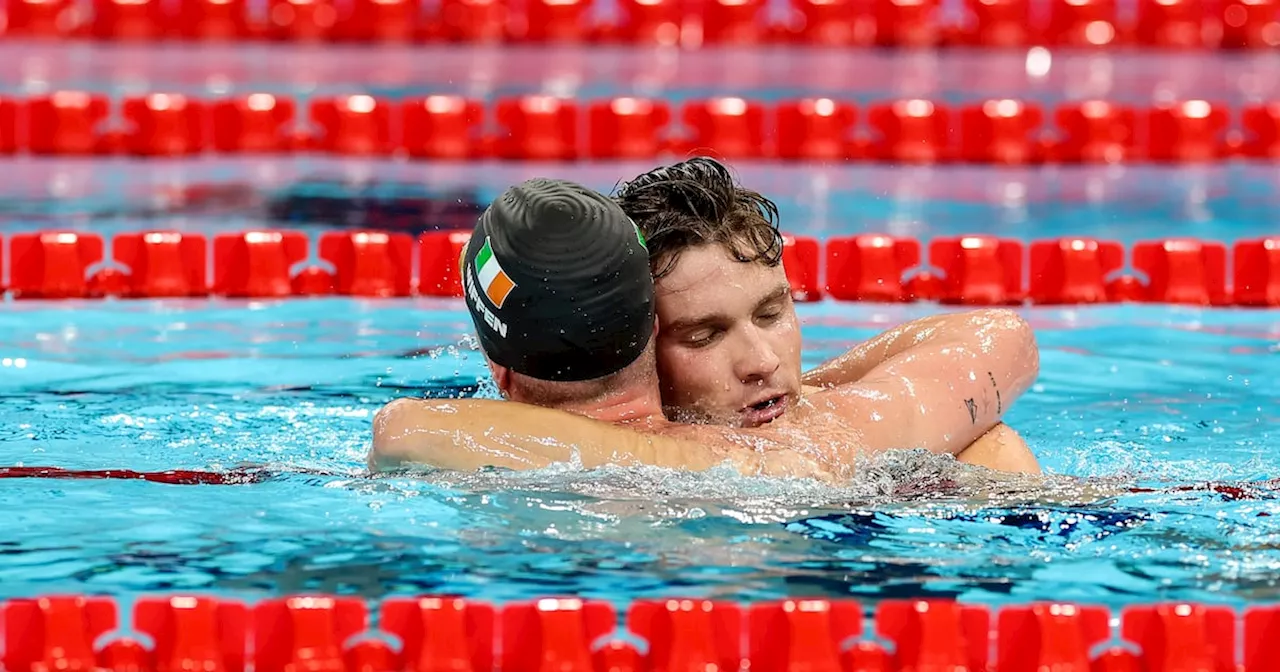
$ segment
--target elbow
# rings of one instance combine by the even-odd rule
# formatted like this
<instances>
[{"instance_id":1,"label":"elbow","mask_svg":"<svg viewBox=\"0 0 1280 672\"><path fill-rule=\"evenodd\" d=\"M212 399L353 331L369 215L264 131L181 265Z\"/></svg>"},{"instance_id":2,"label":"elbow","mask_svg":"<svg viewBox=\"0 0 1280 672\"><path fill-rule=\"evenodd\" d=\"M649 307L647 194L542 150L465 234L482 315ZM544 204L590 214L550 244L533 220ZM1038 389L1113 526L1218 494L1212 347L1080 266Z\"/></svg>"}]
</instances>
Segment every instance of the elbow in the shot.
<instances>
[{"instance_id":1,"label":"elbow","mask_svg":"<svg viewBox=\"0 0 1280 672\"><path fill-rule=\"evenodd\" d=\"M409 418L417 404L415 400L405 398L395 400L387 404L376 413L373 420L372 440L367 461L370 471L385 471L399 468L410 462L409 443L406 439Z\"/></svg>"},{"instance_id":2,"label":"elbow","mask_svg":"<svg viewBox=\"0 0 1280 672\"><path fill-rule=\"evenodd\" d=\"M468 438L467 424L460 416L454 404L437 400L404 398L390 402L377 413L373 422L373 437L367 462L371 470L376 471L429 468L433 469L466 470L477 468L477 462L482 462Z\"/></svg>"},{"instance_id":3,"label":"elbow","mask_svg":"<svg viewBox=\"0 0 1280 672\"><path fill-rule=\"evenodd\" d=\"M1016 380L1025 381L1025 386L1029 386L1039 374L1040 361L1038 345L1034 330L1022 316L1010 309L990 309L981 311L979 331L984 341L983 345L1009 363L1012 375Z\"/></svg>"}]
</instances>

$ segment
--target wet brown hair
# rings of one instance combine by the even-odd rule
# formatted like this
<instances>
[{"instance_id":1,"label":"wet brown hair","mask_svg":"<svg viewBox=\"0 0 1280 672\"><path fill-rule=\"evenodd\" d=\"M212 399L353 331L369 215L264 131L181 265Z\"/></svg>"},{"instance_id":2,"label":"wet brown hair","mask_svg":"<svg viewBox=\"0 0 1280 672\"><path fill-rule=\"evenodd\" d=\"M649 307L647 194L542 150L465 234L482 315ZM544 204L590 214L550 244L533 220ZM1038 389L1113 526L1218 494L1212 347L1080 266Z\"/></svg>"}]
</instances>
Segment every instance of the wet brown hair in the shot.
<instances>
[{"instance_id":1,"label":"wet brown hair","mask_svg":"<svg viewBox=\"0 0 1280 672\"><path fill-rule=\"evenodd\" d=\"M711 243L720 244L737 260L744 263L757 262L776 267L781 261L783 240L778 227L778 210L776 204L761 194L738 185L726 166L711 158L698 157L647 172L622 185L613 198L640 229L646 240L652 274L656 280L670 272L685 249Z\"/></svg>"}]
</instances>

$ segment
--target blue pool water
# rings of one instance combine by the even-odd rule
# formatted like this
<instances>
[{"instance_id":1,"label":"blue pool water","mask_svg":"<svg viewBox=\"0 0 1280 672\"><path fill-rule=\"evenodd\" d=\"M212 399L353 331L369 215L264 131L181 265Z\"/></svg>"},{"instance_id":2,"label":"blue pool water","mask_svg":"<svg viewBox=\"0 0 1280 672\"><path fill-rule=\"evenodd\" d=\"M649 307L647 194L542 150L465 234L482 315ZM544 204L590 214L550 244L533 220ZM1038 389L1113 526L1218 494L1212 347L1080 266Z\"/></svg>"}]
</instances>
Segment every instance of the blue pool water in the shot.
<instances>
[{"instance_id":1,"label":"blue pool water","mask_svg":"<svg viewBox=\"0 0 1280 672\"><path fill-rule=\"evenodd\" d=\"M1121 307L1027 311L1043 347L1043 376L1007 417L1055 477L1046 485L995 483L946 459L907 453L864 466L861 476L844 487L643 469L582 472L567 467L532 473L369 478L362 472L370 420L379 405L397 396L471 394L483 364L462 338L465 317L453 302L320 300L271 303L162 303L10 304L0 316L0 464L93 469L230 469L244 464L266 465L267 479L244 485L169 485L145 482L24 479L2 481L0 504L13 515L0 542L0 597L72 591L130 595L167 589L252 597L313 589L368 597L439 591L499 600L566 592L616 600L681 593L745 599L797 595L878 597L948 595L989 602L1061 598L1115 604L1173 598L1244 603L1276 596L1278 495L1265 480L1280 474L1275 428L1280 417L1276 313ZM886 327L935 308L823 305L802 307L809 366ZM1179 491L1207 481L1228 482L1239 491Z\"/></svg>"}]
</instances>

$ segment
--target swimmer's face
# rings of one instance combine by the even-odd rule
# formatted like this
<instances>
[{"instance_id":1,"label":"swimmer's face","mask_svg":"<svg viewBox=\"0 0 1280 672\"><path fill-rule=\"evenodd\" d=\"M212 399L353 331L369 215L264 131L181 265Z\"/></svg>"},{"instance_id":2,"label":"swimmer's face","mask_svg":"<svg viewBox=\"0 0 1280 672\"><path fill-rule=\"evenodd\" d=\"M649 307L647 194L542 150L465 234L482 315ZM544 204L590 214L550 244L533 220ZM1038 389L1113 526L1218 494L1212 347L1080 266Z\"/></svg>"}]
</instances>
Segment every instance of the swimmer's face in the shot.
<instances>
[{"instance_id":1,"label":"swimmer's face","mask_svg":"<svg viewBox=\"0 0 1280 672\"><path fill-rule=\"evenodd\" d=\"M782 415L800 397L801 335L785 272L781 266L770 267L758 262L738 262L718 243L683 250L671 271L656 282L656 306L658 319L657 358L664 403L672 417L751 427L760 426Z\"/></svg>"}]
</instances>

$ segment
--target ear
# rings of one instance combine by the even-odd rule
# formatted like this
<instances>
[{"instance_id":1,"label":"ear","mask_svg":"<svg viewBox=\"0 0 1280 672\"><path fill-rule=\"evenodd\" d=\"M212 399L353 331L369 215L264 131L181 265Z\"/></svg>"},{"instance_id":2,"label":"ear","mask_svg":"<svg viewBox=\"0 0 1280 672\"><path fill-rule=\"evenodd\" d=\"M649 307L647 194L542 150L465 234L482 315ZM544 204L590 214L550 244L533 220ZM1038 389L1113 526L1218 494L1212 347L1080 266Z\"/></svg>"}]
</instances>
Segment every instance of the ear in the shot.
<instances>
[{"instance_id":1,"label":"ear","mask_svg":"<svg viewBox=\"0 0 1280 672\"><path fill-rule=\"evenodd\" d=\"M511 370L488 359L488 364L497 387L504 398L510 398L510 387L512 380Z\"/></svg>"}]
</instances>

